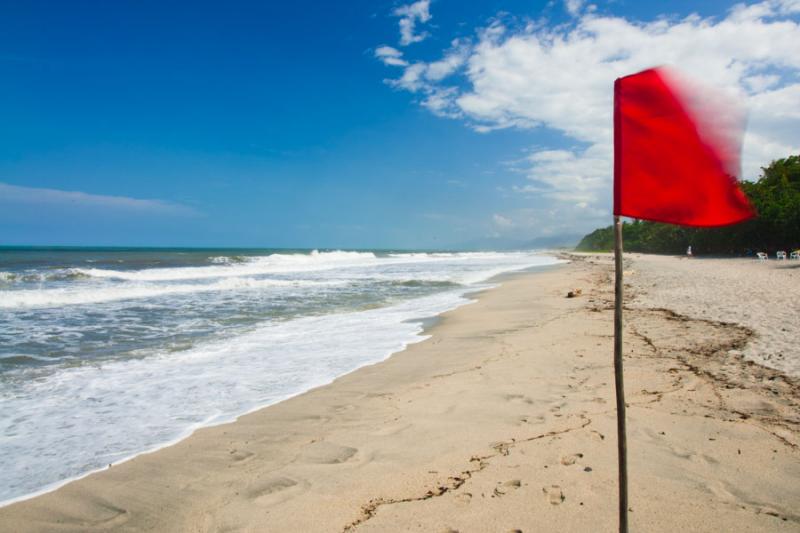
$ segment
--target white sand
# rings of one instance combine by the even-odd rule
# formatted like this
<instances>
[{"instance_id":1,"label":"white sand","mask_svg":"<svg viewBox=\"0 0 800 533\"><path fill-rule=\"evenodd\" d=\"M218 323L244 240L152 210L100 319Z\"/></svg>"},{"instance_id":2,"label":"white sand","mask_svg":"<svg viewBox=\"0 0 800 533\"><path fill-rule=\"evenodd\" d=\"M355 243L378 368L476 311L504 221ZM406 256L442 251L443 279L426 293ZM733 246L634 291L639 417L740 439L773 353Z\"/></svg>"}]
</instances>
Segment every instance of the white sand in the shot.
<instances>
[{"instance_id":1,"label":"white sand","mask_svg":"<svg viewBox=\"0 0 800 533\"><path fill-rule=\"evenodd\" d=\"M635 298L632 305L639 308L667 308L690 317L740 324L753 330L756 335L741 352L748 359L800 378L800 261L776 261L760 262L754 259L680 259L662 256L648 256L644 261L639 254L628 254L635 267L629 278L636 288Z\"/></svg>"}]
</instances>

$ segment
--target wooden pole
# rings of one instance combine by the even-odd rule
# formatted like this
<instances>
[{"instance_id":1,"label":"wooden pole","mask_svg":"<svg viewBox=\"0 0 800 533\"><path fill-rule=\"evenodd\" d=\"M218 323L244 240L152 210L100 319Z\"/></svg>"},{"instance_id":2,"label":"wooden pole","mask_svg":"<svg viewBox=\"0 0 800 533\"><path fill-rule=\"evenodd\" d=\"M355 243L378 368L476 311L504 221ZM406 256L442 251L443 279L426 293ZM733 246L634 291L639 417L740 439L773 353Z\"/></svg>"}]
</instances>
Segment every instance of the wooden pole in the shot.
<instances>
[{"instance_id":1,"label":"wooden pole","mask_svg":"<svg viewBox=\"0 0 800 533\"><path fill-rule=\"evenodd\" d=\"M615 302L614 325L614 363L617 423L619 506L619 533L628 533L627 453L626 434L626 423L623 372L622 343L623 271L623 263L622 224L619 216L614 216L615 257Z\"/></svg>"}]
</instances>

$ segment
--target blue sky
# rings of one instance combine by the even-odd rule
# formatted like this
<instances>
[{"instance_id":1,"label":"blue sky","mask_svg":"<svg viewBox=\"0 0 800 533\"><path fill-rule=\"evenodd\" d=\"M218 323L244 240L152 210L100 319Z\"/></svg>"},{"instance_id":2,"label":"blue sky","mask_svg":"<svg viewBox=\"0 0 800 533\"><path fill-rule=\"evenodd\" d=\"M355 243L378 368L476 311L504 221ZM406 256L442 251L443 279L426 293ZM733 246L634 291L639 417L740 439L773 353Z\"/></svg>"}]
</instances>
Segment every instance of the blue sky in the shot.
<instances>
[{"instance_id":1,"label":"blue sky","mask_svg":"<svg viewBox=\"0 0 800 533\"><path fill-rule=\"evenodd\" d=\"M744 173L749 178L772 158L798 151L800 124L800 1L773 0L737 6L724 2L569 2L423 0L416 2L208 2L2 2L0 12L0 244L437 248L488 239L518 243L542 237L567 240L610 221L610 151L607 145L611 83L615 77L657 64L676 63L711 83L736 91L748 106L750 123L744 151Z\"/></svg>"}]
</instances>

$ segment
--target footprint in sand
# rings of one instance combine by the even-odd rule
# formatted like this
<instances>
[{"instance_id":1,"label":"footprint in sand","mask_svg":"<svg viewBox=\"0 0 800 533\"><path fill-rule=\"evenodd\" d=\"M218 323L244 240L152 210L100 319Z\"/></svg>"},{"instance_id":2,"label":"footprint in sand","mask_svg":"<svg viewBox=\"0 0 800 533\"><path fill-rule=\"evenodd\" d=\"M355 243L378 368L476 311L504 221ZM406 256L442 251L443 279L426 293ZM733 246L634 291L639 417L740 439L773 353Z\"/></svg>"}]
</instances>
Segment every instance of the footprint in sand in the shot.
<instances>
[{"instance_id":1,"label":"footprint in sand","mask_svg":"<svg viewBox=\"0 0 800 533\"><path fill-rule=\"evenodd\" d=\"M331 406L330 410L336 414L340 414L352 411L356 409L356 406L352 404L345 404L339 405Z\"/></svg>"},{"instance_id":2,"label":"footprint in sand","mask_svg":"<svg viewBox=\"0 0 800 533\"><path fill-rule=\"evenodd\" d=\"M412 424L390 424L371 432L370 434L376 436L393 436L401 433L407 430L412 427Z\"/></svg>"},{"instance_id":3,"label":"footprint in sand","mask_svg":"<svg viewBox=\"0 0 800 533\"><path fill-rule=\"evenodd\" d=\"M566 499L559 485L553 485L549 487L545 487L542 489L548 500L552 505L559 505Z\"/></svg>"},{"instance_id":4,"label":"footprint in sand","mask_svg":"<svg viewBox=\"0 0 800 533\"><path fill-rule=\"evenodd\" d=\"M535 402L530 398L521 394L507 394L503 396L505 400L511 402L523 402L528 404L532 404Z\"/></svg>"},{"instance_id":5,"label":"footprint in sand","mask_svg":"<svg viewBox=\"0 0 800 533\"><path fill-rule=\"evenodd\" d=\"M466 492L467 493L462 493L455 496L455 500L459 503L465 505L470 503L473 497L472 493Z\"/></svg>"},{"instance_id":6,"label":"footprint in sand","mask_svg":"<svg viewBox=\"0 0 800 533\"><path fill-rule=\"evenodd\" d=\"M67 519L68 524L79 526L81 530L88 526L99 529L109 529L113 527L118 527L127 522L130 516L126 509L120 508L101 498L90 497L87 502L87 506L83 508L83 512L84 516Z\"/></svg>"},{"instance_id":7,"label":"footprint in sand","mask_svg":"<svg viewBox=\"0 0 800 533\"><path fill-rule=\"evenodd\" d=\"M255 453L244 450L230 449L229 454L231 459L234 463L239 464L246 462L255 456Z\"/></svg>"},{"instance_id":8,"label":"footprint in sand","mask_svg":"<svg viewBox=\"0 0 800 533\"><path fill-rule=\"evenodd\" d=\"M324 415L313 414L299 417L297 419L304 420L315 421L323 424L328 422L332 419L330 416Z\"/></svg>"},{"instance_id":9,"label":"footprint in sand","mask_svg":"<svg viewBox=\"0 0 800 533\"><path fill-rule=\"evenodd\" d=\"M583 457L582 453L573 454L567 455L561 457L560 461L562 465L567 466L575 464L578 460Z\"/></svg>"},{"instance_id":10,"label":"footprint in sand","mask_svg":"<svg viewBox=\"0 0 800 533\"><path fill-rule=\"evenodd\" d=\"M508 493L509 491L517 489L521 487L521 482L518 478L504 482L498 482L498 486L494 490L494 496L501 497Z\"/></svg>"},{"instance_id":11,"label":"footprint in sand","mask_svg":"<svg viewBox=\"0 0 800 533\"><path fill-rule=\"evenodd\" d=\"M521 415L516 418L516 425L523 425L527 424L532 425L536 425L544 423L547 418L543 415L537 415L533 416L525 415Z\"/></svg>"},{"instance_id":12,"label":"footprint in sand","mask_svg":"<svg viewBox=\"0 0 800 533\"><path fill-rule=\"evenodd\" d=\"M358 450L355 448L339 445L325 441L317 441L311 443L302 450L298 456L298 460L305 463L324 464L335 464L344 463L356 454Z\"/></svg>"},{"instance_id":13,"label":"footprint in sand","mask_svg":"<svg viewBox=\"0 0 800 533\"><path fill-rule=\"evenodd\" d=\"M307 482L300 483L293 479L286 477L279 476L259 481L252 485L244 495L255 504L262 505L273 505L284 501L290 498L297 492L308 486Z\"/></svg>"}]
</instances>

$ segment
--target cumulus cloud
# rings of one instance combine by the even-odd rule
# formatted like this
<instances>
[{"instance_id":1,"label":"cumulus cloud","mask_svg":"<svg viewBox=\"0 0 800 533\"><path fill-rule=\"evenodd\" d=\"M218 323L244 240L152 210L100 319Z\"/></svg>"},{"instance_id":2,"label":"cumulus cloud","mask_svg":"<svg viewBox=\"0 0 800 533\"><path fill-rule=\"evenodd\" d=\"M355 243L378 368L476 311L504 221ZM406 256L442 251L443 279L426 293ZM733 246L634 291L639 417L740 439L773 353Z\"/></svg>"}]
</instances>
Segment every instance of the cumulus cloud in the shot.
<instances>
[{"instance_id":1,"label":"cumulus cloud","mask_svg":"<svg viewBox=\"0 0 800 533\"><path fill-rule=\"evenodd\" d=\"M427 23L432 17L429 10L430 4L430 0L420 0L416 2L396 8L393 13L395 16L400 17L399 23L400 35L400 45L405 46L414 43L423 41L428 36L428 32L417 32L417 23Z\"/></svg>"},{"instance_id":2,"label":"cumulus cloud","mask_svg":"<svg viewBox=\"0 0 800 533\"><path fill-rule=\"evenodd\" d=\"M67 191L55 189L27 187L8 184L0 182L0 204L29 206L37 208L48 208L96 209L111 210L118 212L163 215L191 216L198 214L193 208L180 204L154 199L141 199L119 196L100 195L77 191Z\"/></svg>"},{"instance_id":3,"label":"cumulus cloud","mask_svg":"<svg viewBox=\"0 0 800 533\"><path fill-rule=\"evenodd\" d=\"M408 66L408 62L402 58L402 52L390 46L383 45L375 49L375 57L382 61L385 65L394 66Z\"/></svg>"},{"instance_id":4,"label":"cumulus cloud","mask_svg":"<svg viewBox=\"0 0 800 533\"><path fill-rule=\"evenodd\" d=\"M570 24L554 26L538 22L521 27L501 18L476 31L474 40L454 43L434 62L410 60L401 76L390 82L395 86L421 95L420 104L438 115L460 119L477 131L486 132L506 128L530 129L544 127L560 132L569 144L534 149L514 166L528 178L515 189L521 194L549 198L570 213L598 210L610 213L612 168L612 87L615 78L658 65L671 64L690 76L726 90L747 103L749 124L744 140L743 177L754 179L770 160L800 151L800 26L796 17L800 12L800 0L767 0L749 5L739 4L719 18L705 18L695 15L679 19L659 18L648 23L600 13L576 0L564 3L574 18Z\"/></svg>"}]
</instances>

